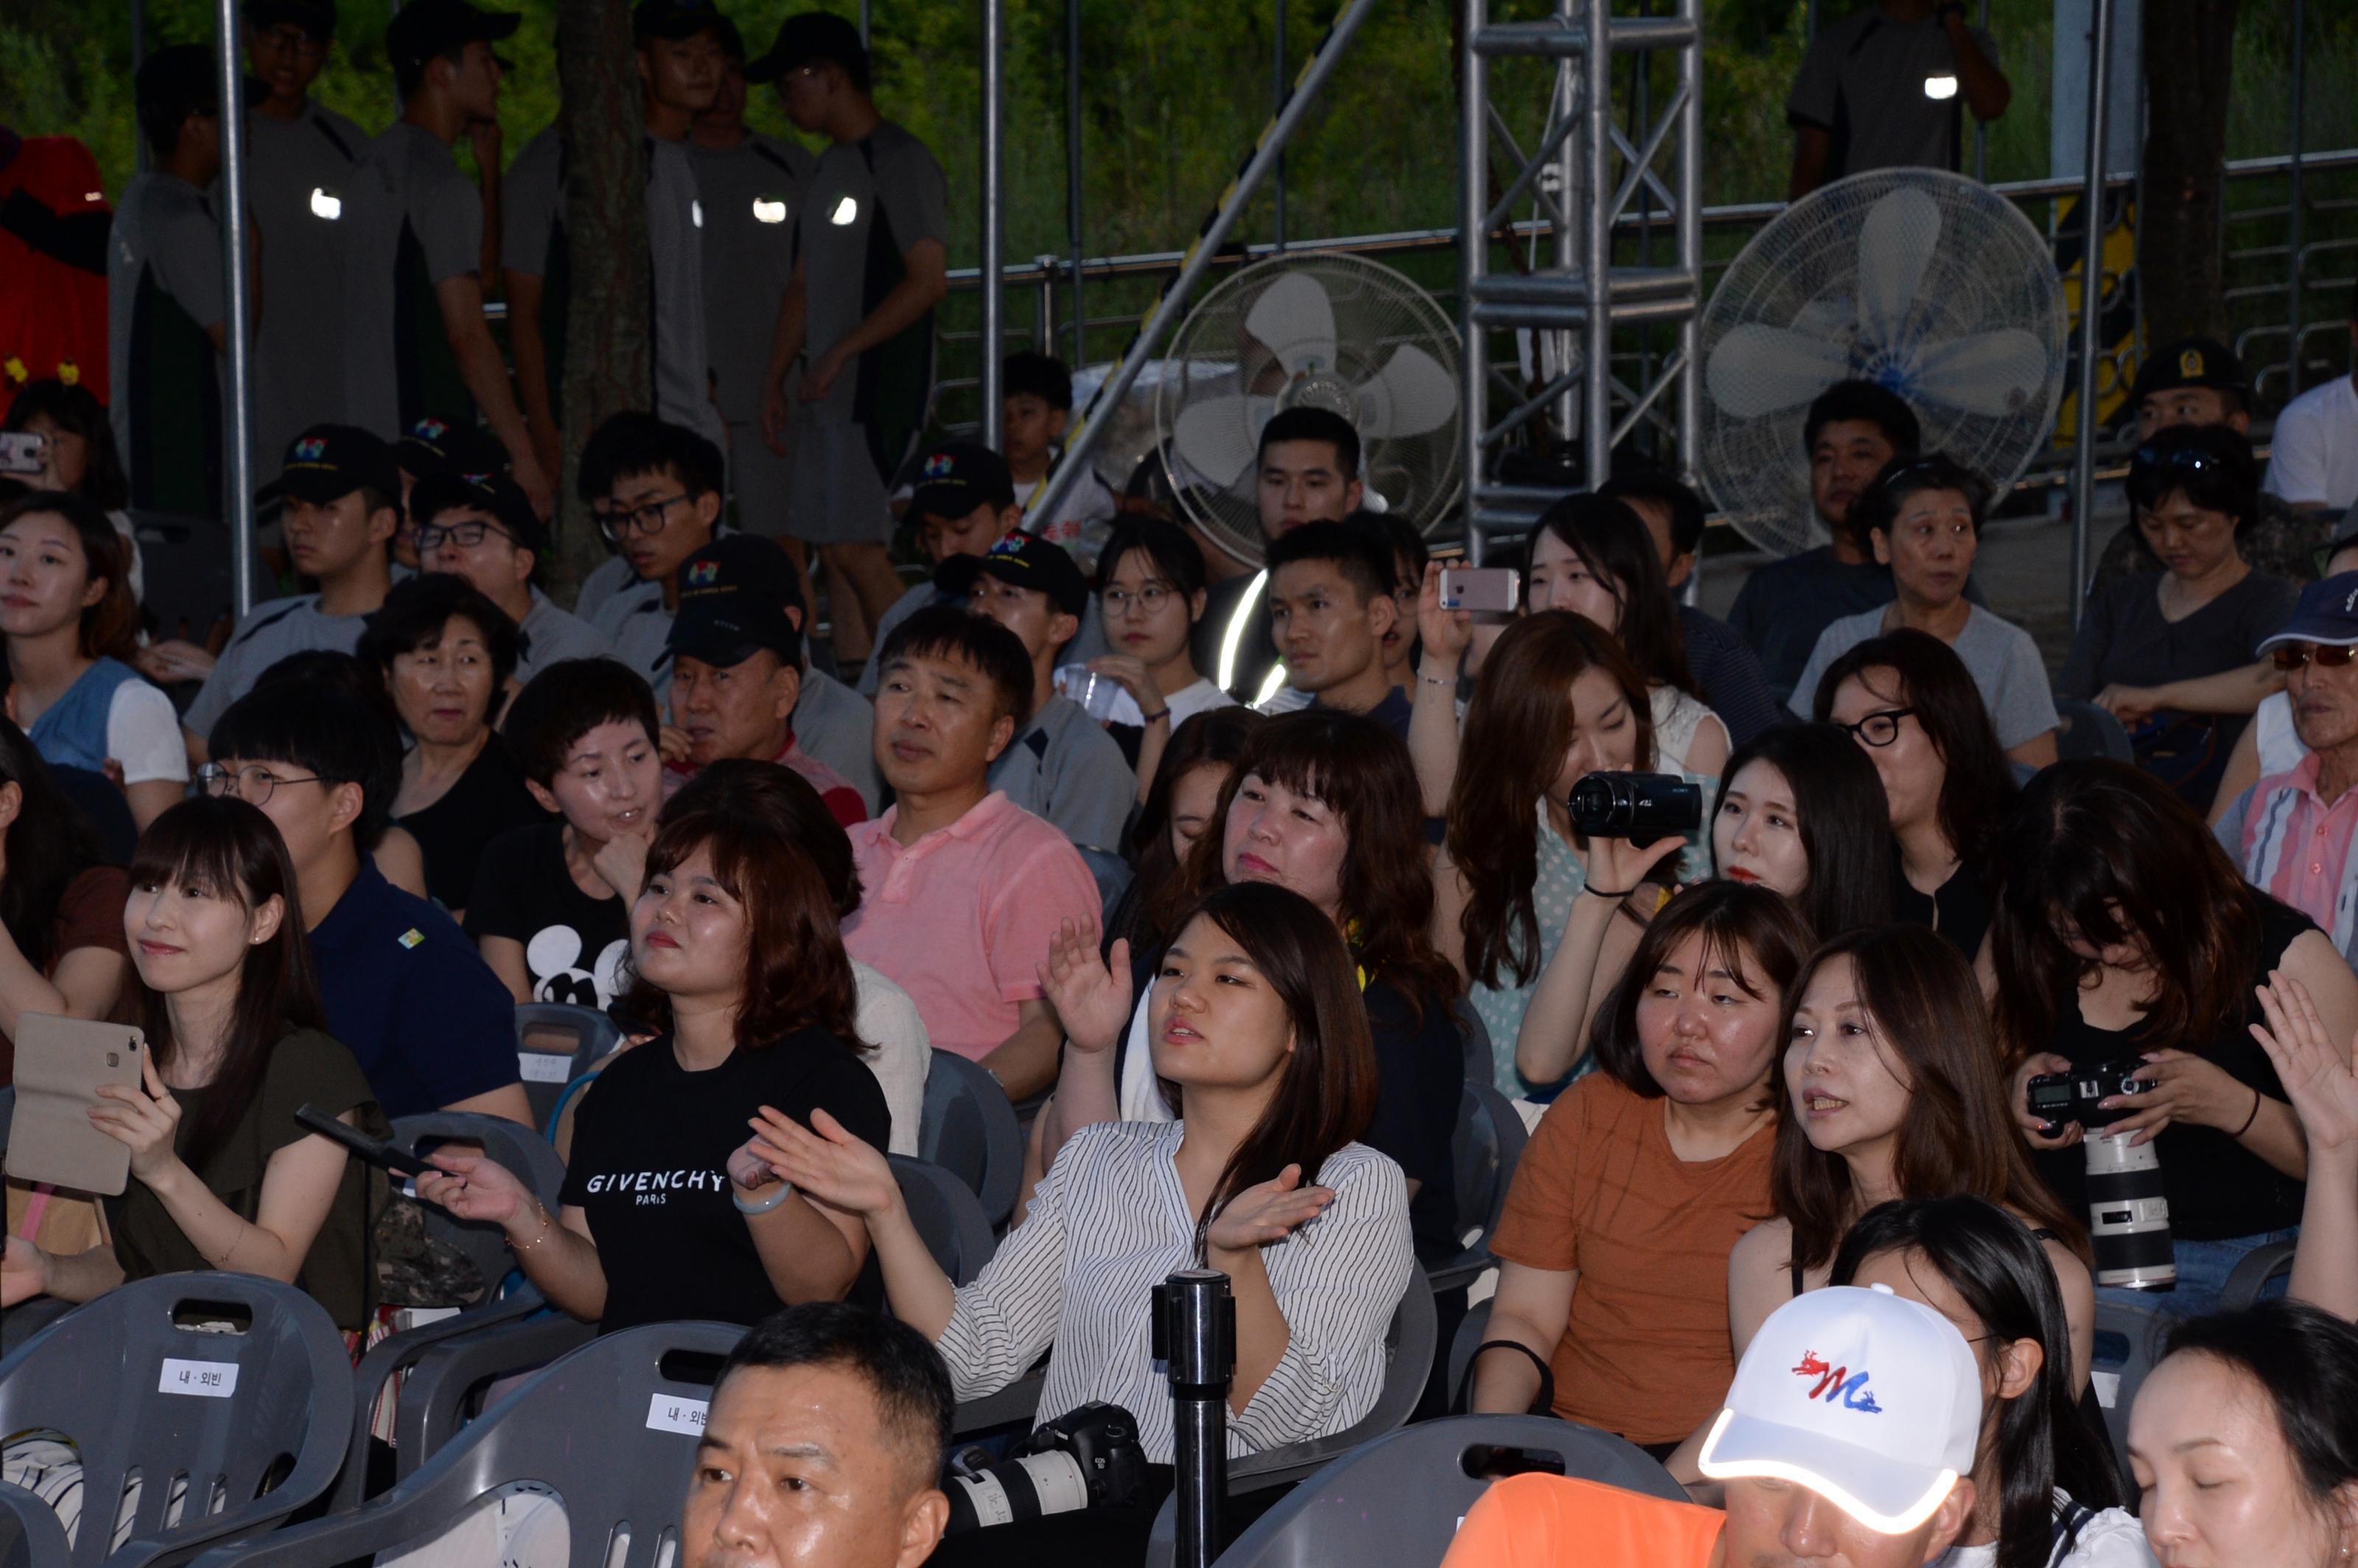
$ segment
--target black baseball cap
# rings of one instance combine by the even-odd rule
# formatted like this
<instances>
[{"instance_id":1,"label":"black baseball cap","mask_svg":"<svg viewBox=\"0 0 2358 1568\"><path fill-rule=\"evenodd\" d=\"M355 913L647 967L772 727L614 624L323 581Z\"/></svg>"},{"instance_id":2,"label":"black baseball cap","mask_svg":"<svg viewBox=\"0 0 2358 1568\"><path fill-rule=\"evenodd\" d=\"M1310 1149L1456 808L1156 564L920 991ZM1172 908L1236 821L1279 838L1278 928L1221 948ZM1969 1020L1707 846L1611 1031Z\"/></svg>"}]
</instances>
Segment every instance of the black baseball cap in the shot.
<instances>
[{"instance_id":1,"label":"black baseball cap","mask_svg":"<svg viewBox=\"0 0 2358 1568\"><path fill-rule=\"evenodd\" d=\"M429 415L418 418L396 442L394 449L400 467L416 480L443 471L480 475L504 474L511 465L504 447L490 433L473 423Z\"/></svg>"},{"instance_id":2,"label":"black baseball cap","mask_svg":"<svg viewBox=\"0 0 2358 1568\"><path fill-rule=\"evenodd\" d=\"M632 12L633 35L634 43L654 38L678 42L708 29L717 32L728 24L711 0L641 0Z\"/></svg>"},{"instance_id":3,"label":"black baseball cap","mask_svg":"<svg viewBox=\"0 0 2358 1568\"><path fill-rule=\"evenodd\" d=\"M742 63L748 58L741 33L735 23L725 16L719 16L714 26L715 36L720 51L728 59Z\"/></svg>"},{"instance_id":4,"label":"black baseball cap","mask_svg":"<svg viewBox=\"0 0 2358 1568\"><path fill-rule=\"evenodd\" d=\"M806 11L789 17L783 23L769 52L746 65L747 81L758 83L773 81L805 64L823 60L841 65L857 79L865 80L868 65L868 50L854 22L827 12Z\"/></svg>"},{"instance_id":5,"label":"black baseball cap","mask_svg":"<svg viewBox=\"0 0 2358 1568\"><path fill-rule=\"evenodd\" d=\"M319 423L303 431L288 445L280 480L260 492L262 500L282 495L322 504L332 503L362 488L370 486L390 499L400 494L398 468L391 447L368 430L348 425Z\"/></svg>"},{"instance_id":6,"label":"black baseball cap","mask_svg":"<svg viewBox=\"0 0 2358 1568\"><path fill-rule=\"evenodd\" d=\"M412 521L423 526L446 511L474 510L485 513L523 548L544 553L546 537L529 500L519 485L503 473L441 471L420 478L411 492L408 509Z\"/></svg>"},{"instance_id":7,"label":"black baseball cap","mask_svg":"<svg viewBox=\"0 0 2358 1568\"><path fill-rule=\"evenodd\" d=\"M984 504L1002 509L1016 503L1011 471L1001 454L979 443L954 440L929 449L919 465L908 511L947 520L964 518Z\"/></svg>"},{"instance_id":8,"label":"black baseball cap","mask_svg":"<svg viewBox=\"0 0 2358 1568\"><path fill-rule=\"evenodd\" d=\"M805 608L792 561L773 541L758 535L732 533L717 538L690 556L680 567L678 605L667 637L667 647L676 656L691 657L717 667L733 667L765 648L798 667L802 660L802 633L788 611Z\"/></svg>"},{"instance_id":9,"label":"black baseball cap","mask_svg":"<svg viewBox=\"0 0 2358 1568\"><path fill-rule=\"evenodd\" d=\"M336 0L248 0L243 15L251 27L265 28L283 24L292 24L300 27L313 38L324 43L334 36L337 21Z\"/></svg>"},{"instance_id":10,"label":"black baseball cap","mask_svg":"<svg viewBox=\"0 0 2358 1568\"><path fill-rule=\"evenodd\" d=\"M204 45L173 45L154 51L140 64L135 79L135 103L142 110L167 109L177 118L193 113L218 114L220 93L217 63L213 51Z\"/></svg>"},{"instance_id":11,"label":"black baseball cap","mask_svg":"<svg viewBox=\"0 0 2358 1568\"><path fill-rule=\"evenodd\" d=\"M385 51L395 67L420 66L429 59L448 55L471 42L503 40L514 33L523 18L516 13L485 11L462 0L407 0L394 16L385 31Z\"/></svg>"},{"instance_id":12,"label":"black baseball cap","mask_svg":"<svg viewBox=\"0 0 2358 1568\"><path fill-rule=\"evenodd\" d=\"M2186 387L2201 387L2234 392L2249 399L2251 382L2244 365L2229 348L2212 339L2189 338L2165 345L2149 354L2140 367L2132 387L2132 407L2148 395Z\"/></svg>"},{"instance_id":13,"label":"black baseball cap","mask_svg":"<svg viewBox=\"0 0 2358 1568\"><path fill-rule=\"evenodd\" d=\"M979 578L987 575L1017 587L1044 592L1059 610L1077 616L1085 611L1090 587L1076 563L1063 547L1033 535L1018 532L1001 538L984 557L957 556L941 563L935 573L934 583L944 592L960 597L969 593Z\"/></svg>"}]
</instances>

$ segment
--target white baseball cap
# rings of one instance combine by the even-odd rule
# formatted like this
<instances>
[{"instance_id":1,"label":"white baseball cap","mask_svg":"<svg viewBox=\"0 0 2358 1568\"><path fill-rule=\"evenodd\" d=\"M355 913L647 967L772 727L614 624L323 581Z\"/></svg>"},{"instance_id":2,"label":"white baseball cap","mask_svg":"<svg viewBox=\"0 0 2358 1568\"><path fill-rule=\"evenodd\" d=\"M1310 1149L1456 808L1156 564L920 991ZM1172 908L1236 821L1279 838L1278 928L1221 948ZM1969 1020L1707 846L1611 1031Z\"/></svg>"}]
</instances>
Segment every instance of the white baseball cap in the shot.
<instances>
[{"instance_id":1,"label":"white baseball cap","mask_svg":"<svg viewBox=\"0 0 2358 1568\"><path fill-rule=\"evenodd\" d=\"M1932 1309L1876 1287L1829 1287L1800 1295L1771 1314L1756 1334L1736 1374L1727 1402L1705 1441L1698 1465L1711 1478L1765 1477L1798 1483L1824 1497L1858 1522L1882 1534L1903 1534L1924 1523L1974 1464L1981 1421L1981 1374L1969 1345L1952 1324Z\"/></svg>"}]
</instances>

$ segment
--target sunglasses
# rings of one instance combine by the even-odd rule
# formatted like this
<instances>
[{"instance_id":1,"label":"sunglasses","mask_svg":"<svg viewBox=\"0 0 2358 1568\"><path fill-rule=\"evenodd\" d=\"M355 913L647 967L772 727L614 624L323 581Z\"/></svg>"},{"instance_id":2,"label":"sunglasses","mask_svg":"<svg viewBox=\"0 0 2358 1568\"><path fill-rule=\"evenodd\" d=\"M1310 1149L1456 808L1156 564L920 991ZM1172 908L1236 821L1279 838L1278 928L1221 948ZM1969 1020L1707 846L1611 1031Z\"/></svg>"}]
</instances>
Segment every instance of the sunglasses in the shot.
<instances>
[{"instance_id":1,"label":"sunglasses","mask_svg":"<svg viewBox=\"0 0 2358 1568\"><path fill-rule=\"evenodd\" d=\"M2217 455L2192 447L2180 446L2166 448L2150 444L2140 447L2132 456L2132 467L2183 473L2224 472L2226 466Z\"/></svg>"},{"instance_id":2,"label":"sunglasses","mask_svg":"<svg viewBox=\"0 0 2358 1568\"><path fill-rule=\"evenodd\" d=\"M2348 646L2293 643L2278 644L2269 652L2273 666L2280 672L2293 672L2311 664L2322 668L2338 668L2349 665L2358 657L2358 646Z\"/></svg>"}]
</instances>

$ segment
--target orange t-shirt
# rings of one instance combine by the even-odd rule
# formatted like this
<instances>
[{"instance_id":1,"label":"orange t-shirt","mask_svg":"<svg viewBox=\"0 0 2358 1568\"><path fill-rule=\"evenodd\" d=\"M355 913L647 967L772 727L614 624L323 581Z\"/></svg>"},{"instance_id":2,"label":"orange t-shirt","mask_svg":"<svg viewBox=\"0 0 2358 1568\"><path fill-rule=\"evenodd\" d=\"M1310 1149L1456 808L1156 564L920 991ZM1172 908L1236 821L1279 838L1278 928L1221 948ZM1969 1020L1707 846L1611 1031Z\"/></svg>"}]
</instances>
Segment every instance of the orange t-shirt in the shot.
<instances>
[{"instance_id":1,"label":"orange t-shirt","mask_svg":"<svg viewBox=\"0 0 2358 1568\"><path fill-rule=\"evenodd\" d=\"M1552 1357L1555 1413L1649 1445L1682 1440L1718 1409L1735 1373L1726 1303L1728 1256L1736 1240L1769 1213L1768 1176L1774 1131L1766 1123L1731 1153L1707 1162L1682 1162L1670 1145L1662 1100L1643 1098L1603 1073L1585 1076L1549 1109L1523 1152L1492 1247L1499 1258L1541 1271L1578 1271L1568 1325Z\"/></svg>"},{"instance_id":2,"label":"orange t-shirt","mask_svg":"<svg viewBox=\"0 0 2358 1568\"><path fill-rule=\"evenodd\" d=\"M1491 1486L1467 1514L1443 1562L1443 1568L1708 1568L1725 1520L1723 1512L1687 1503L1672 1502L1585 1479L1535 1474L1509 1477Z\"/></svg>"}]
</instances>

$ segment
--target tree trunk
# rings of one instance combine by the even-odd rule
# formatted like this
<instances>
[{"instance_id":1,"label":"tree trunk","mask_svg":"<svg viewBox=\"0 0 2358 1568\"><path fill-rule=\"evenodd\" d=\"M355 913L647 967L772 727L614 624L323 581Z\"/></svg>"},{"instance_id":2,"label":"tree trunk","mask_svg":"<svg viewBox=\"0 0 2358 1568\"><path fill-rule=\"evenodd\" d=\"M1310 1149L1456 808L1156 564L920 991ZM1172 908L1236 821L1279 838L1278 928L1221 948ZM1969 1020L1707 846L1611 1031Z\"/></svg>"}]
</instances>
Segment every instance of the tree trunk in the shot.
<instances>
[{"instance_id":1,"label":"tree trunk","mask_svg":"<svg viewBox=\"0 0 2358 1568\"><path fill-rule=\"evenodd\" d=\"M582 446L600 423L615 413L644 406L650 372L650 257L645 219L644 124L627 0L558 0L558 46L561 100L558 124L565 148L564 225L568 237L569 294L560 420L564 452L553 576L561 598L569 602L581 579L607 558L607 551L573 483Z\"/></svg>"},{"instance_id":2,"label":"tree trunk","mask_svg":"<svg viewBox=\"0 0 2358 1568\"><path fill-rule=\"evenodd\" d=\"M2226 339L2228 323L2223 297L2223 166L2234 32L2240 0L2145 0L2143 51L2149 106L2144 159L2139 266L2149 341L2161 344L2188 335Z\"/></svg>"}]
</instances>

